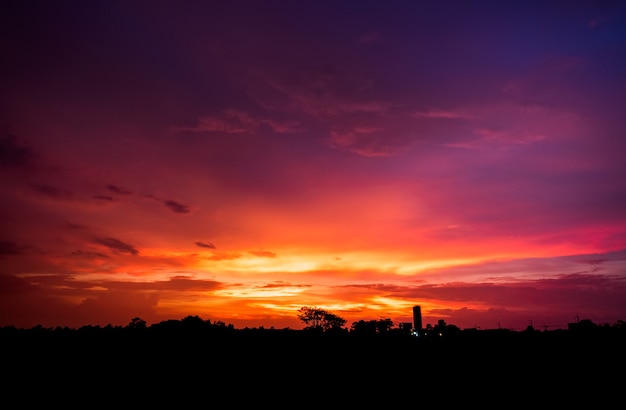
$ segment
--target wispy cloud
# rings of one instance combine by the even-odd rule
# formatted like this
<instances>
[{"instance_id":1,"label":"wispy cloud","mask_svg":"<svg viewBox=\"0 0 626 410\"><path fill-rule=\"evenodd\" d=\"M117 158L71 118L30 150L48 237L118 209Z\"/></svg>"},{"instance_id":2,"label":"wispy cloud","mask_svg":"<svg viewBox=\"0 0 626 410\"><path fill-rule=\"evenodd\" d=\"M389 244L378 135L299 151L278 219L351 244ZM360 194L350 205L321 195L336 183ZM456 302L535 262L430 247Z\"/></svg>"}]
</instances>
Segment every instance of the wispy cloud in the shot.
<instances>
[{"instance_id":1,"label":"wispy cloud","mask_svg":"<svg viewBox=\"0 0 626 410\"><path fill-rule=\"evenodd\" d=\"M258 116L254 116L242 111L231 109L225 111L219 116L207 116L199 118L197 124L191 127L174 127L173 131L186 131L199 133L206 132L211 132L229 134L236 134L245 133L252 134L258 132L262 126L266 126L272 131L278 133L286 133L299 132L299 123L296 121L282 121Z\"/></svg>"},{"instance_id":2,"label":"wispy cloud","mask_svg":"<svg viewBox=\"0 0 626 410\"><path fill-rule=\"evenodd\" d=\"M355 98L344 91L340 92L339 89L345 88L346 84L341 83L346 75L330 70L321 68L298 73L295 73L295 77L292 82L271 78L264 79L274 91L284 96L289 103L284 109L288 111L297 110L321 120L327 121L351 114L374 114L384 115L393 107L392 103L375 99ZM352 81L347 81L354 88L364 87L364 84Z\"/></svg>"},{"instance_id":3,"label":"wispy cloud","mask_svg":"<svg viewBox=\"0 0 626 410\"><path fill-rule=\"evenodd\" d=\"M249 251L249 253L255 256L272 258L276 257L276 253L269 251L265 251L261 250L259 251Z\"/></svg>"},{"instance_id":4,"label":"wispy cloud","mask_svg":"<svg viewBox=\"0 0 626 410\"><path fill-rule=\"evenodd\" d=\"M215 245L209 242L206 242L198 241L194 243L198 246L198 247L214 249L216 248Z\"/></svg>"},{"instance_id":5,"label":"wispy cloud","mask_svg":"<svg viewBox=\"0 0 626 410\"><path fill-rule=\"evenodd\" d=\"M531 133L517 134L506 131L486 128L476 128L473 133L479 138L473 140L446 144L445 145L449 147L470 149L474 149L486 147L495 147L504 148L514 146L522 146L531 144L546 139L544 135Z\"/></svg>"},{"instance_id":6,"label":"wispy cloud","mask_svg":"<svg viewBox=\"0 0 626 410\"><path fill-rule=\"evenodd\" d=\"M110 184L106 186L107 190L114 194L119 195L126 196L137 195L144 198L148 198L162 203L166 207L175 213L186 214L191 212L191 207L178 201L170 199L163 199L151 194L143 194L145 195L136 194L130 190L119 186ZM112 201L116 198L107 195L98 195L93 198L101 200Z\"/></svg>"},{"instance_id":7,"label":"wispy cloud","mask_svg":"<svg viewBox=\"0 0 626 410\"><path fill-rule=\"evenodd\" d=\"M202 280L190 278L182 276L177 276L167 281L162 281L150 286L169 291L175 290L176 291L181 291L196 290L209 291L221 289L224 285L220 282L211 280Z\"/></svg>"},{"instance_id":8,"label":"wispy cloud","mask_svg":"<svg viewBox=\"0 0 626 410\"><path fill-rule=\"evenodd\" d=\"M96 199L111 202L115 201L115 199L113 197L104 195L96 195L92 198Z\"/></svg>"},{"instance_id":9,"label":"wispy cloud","mask_svg":"<svg viewBox=\"0 0 626 410\"><path fill-rule=\"evenodd\" d=\"M190 207L188 206L172 200L163 200L164 204L174 212L177 213L189 213L190 211Z\"/></svg>"},{"instance_id":10,"label":"wispy cloud","mask_svg":"<svg viewBox=\"0 0 626 410\"><path fill-rule=\"evenodd\" d=\"M166 207L175 213L186 214L191 212L191 207L187 205L181 203L170 199L162 199L156 196L149 194L143 195L143 197L152 199L159 202L163 203Z\"/></svg>"},{"instance_id":11,"label":"wispy cloud","mask_svg":"<svg viewBox=\"0 0 626 410\"><path fill-rule=\"evenodd\" d=\"M88 258L91 259L91 258L104 259L109 259L110 257L102 253L98 252L93 252L78 250L75 251L71 253L72 256Z\"/></svg>"},{"instance_id":12,"label":"wispy cloud","mask_svg":"<svg viewBox=\"0 0 626 410\"><path fill-rule=\"evenodd\" d=\"M242 255L238 253L217 253L205 259L216 261L227 260L233 260L238 259L242 257Z\"/></svg>"},{"instance_id":13,"label":"wispy cloud","mask_svg":"<svg viewBox=\"0 0 626 410\"><path fill-rule=\"evenodd\" d=\"M132 255L139 255L139 251L132 245L128 244L115 238L107 237L105 238L95 238L94 242L105 246L111 250L116 253L124 253Z\"/></svg>"},{"instance_id":14,"label":"wispy cloud","mask_svg":"<svg viewBox=\"0 0 626 410\"><path fill-rule=\"evenodd\" d=\"M108 184L106 188L111 192L115 194L124 195L130 195L134 193L125 188L116 185Z\"/></svg>"},{"instance_id":15,"label":"wispy cloud","mask_svg":"<svg viewBox=\"0 0 626 410\"><path fill-rule=\"evenodd\" d=\"M78 199L77 195L72 191L46 184L31 183L30 185L33 190L39 194L47 197L52 199L61 200L74 200Z\"/></svg>"},{"instance_id":16,"label":"wispy cloud","mask_svg":"<svg viewBox=\"0 0 626 410\"><path fill-rule=\"evenodd\" d=\"M332 130L328 139L328 145L332 148L352 152L364 157L386 157L395 155L403 151L407 148L407 141L396 141L380 128L357 127L353 129L344 131Z\"/></svg>"},{"instance_id":17,"label":"wispy cloud","mask_svg":"<svg viewBox=\"0 0 626 410\"><path fill-rule=\"evenodd\" d=\"M417 111L411 114L412 116L417 118L438 119L454 119L471 120L475 118L474 115L465 112L453 111L433 110L435 111Z\"/></svg>"}]
</instances>

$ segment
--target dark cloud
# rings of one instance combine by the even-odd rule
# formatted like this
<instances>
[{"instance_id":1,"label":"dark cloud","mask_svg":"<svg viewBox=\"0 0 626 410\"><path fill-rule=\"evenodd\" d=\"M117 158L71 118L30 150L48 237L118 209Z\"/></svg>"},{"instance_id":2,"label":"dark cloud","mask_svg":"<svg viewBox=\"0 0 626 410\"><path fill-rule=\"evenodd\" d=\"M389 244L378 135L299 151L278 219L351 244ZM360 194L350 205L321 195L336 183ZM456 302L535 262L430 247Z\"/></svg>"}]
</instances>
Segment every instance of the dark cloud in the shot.
<instances>
[{"instance_id":1,"label":"dark cloud","mask_svg":"<svg viewBox=\"0 0 626 410\"><path fill-rule=\"evenodd\" d=\"M138 255L139 251L133 246L129 244L123 242L117 239L108 237L109 238L94 238L94 242L103 245L115 252L126 253L132 255Z\"/></svg>"},{"instance_id":2,"label":"dark cloud","mask_svg":"<svg viewBox=\"0 0 626 410\"><path fill-rule=\"evenodd\" d=\"M0 295L13 295L20 294L37 289L39 287L34 285L29 280L12 275L0 274Z\"/></svg>"},{"instance_id":3,"label":"dark cloud","mask_svg":"<svg viewBox=\"0 0 626 410\"><path fill-rule=\"evenodd\" d=\"M96 199L107 201L114 201L114 198L109 196L101 195L97 195L93 197Z\"/></svg>"},{"instance_id":4,"label":"dark cloud","mask_svg":"<svg viewBox=\"0 0 626 410\"><path fill-rule=\"evenodd\" d=\"M20 254L22 253L22 249L15 243L11 241L0 241L0 255L15 255Z\"/></svg>"},{"instance_id":5,"label":"dark cloud","mask_svg":"<svg viewBox=\"0 0 626 410\"><path fill-rule=\"evenodd\" d=\"M34 191L42 195L55 199L67 200L71 200L76 199L76 195L71 191L55 187L50 185L44 184L38 184L32 183L30 185Z\"/></svg>"},{"instance_id":6,"label":"dark cloud","mask_svg":"<svg viewBox=\"0 0 626 410\"><path fill-rule=\"evenodd\" d=\"M165 200L151 194L144 194L143 197L155 200L163 203L167 207L171 210L176 213L190 213L190 207L173 200Z\"/></svg>"},{"instance_id":7,"label":"dark cloud","mask_svg":"<svg viewBox=\"0 0 626 410\"><path fill-rule=\"evenodd\" d=\"M195 279L192 277L180 274L180 275L173 276L166 280L129 282L125 281L109 281L101 283L101 286L113 291L138 291L141 293L156 291L165 291L169 292L173 291L196 290L211 290L224 288L221 282L210 280ZM90 286L93 286L93 283L84 282Z\"/></svg>"},{"instance_id":8,"label":"dark cloud","mask_svg":"<svg viewBox=\"0 0 626 410\"><path fill-rule=\"evenodd\" d=\"M188 213L191 211L190 210L189 206L182 204L172 200L164 200L163 203L174 212L177 213Z\"/></svg>"},{"instance_id":9,"label":"dark cloud","mask_svg":"<svg viewBox=\"0 0 626 410\"><path fill-rule=\"evenodd\" d=\"M158 282L155 284L157 288L161 288L167 290L175 290L179 291L186 290L215 290L223 288L223 286L221 282L209 280L196 280L181 276L177 276L167 281Z\"/></svg>"},{"instance_id":10,"label":"dark cloud","mask_svg":"<svg viewBox=\"0 0 626 410\"><path fill-rule=\"evenodd\" d=\"M80 250L78 250L71 253L72 256L75 256L89 258L108 258L110 257L106 255L98 252L88 252Z\"/></svg>"},{"instance_id":11,"label":"dark cloud","mask_svg":"<svg viewBox=\"0 0 626 410\"><path fill-rule=\"evenodd\" d=\"M129 195L133 194L132 192L126 189L125 188L110 184L111 185L107 185L107 189L112 192L116 194L125 195Z\"/></svg>"},{"instance_id":12,"label":"dark cloud","mask_svg":"<svg viewBox=\"0 0 626 410\"><path fill-rule=\"evenodd\" d=\"M66 227L73 230L84 230L88 229L88 227L84 225L70 222L69 221L65 223L65 227Z\"/></svg>"},{"instance_id":13,"label":"dark cloud","mask_svg":"<svg viewBox=\"0 0 626 410\"><path fill-rule=\"evenodd\" d=\"M208 243L197 241L199 242L195 242L196 245L200 247L207 248L215 249L216 248L214 244L210 243Z\"/></svg>"},{"instance_id":14,"label":"dark cloud","mask_svg":"<svg viewBox=\"0 0 626 410\"><path fill-rule=\"evenodd\" d=\"M0 136L0 167L23 167L31 164L34 156L31 148L23 145L19 144L17 137L5 131L4 135Z\"/></svg>"}]
</instances>

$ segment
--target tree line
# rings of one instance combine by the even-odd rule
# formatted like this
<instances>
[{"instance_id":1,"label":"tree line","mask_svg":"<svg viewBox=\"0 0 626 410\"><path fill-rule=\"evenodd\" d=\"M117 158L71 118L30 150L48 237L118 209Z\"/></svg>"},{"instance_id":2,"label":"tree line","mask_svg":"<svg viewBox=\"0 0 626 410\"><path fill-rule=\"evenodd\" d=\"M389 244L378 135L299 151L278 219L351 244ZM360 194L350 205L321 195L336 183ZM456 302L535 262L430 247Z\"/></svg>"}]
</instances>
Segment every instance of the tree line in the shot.
<instances>
[{"instance_id":1,"label":"tree line","mask_svg":"<svg viewBox=\"0 0 626 410\"><path fill-rule=\"evenodd\" d=\"M296 333L333 335L376 336L394 336L428 338L452 338L464 335L487 334L497 335L510 334L550 334L619 335L626 335L626 322L620 320L613 324L597 324L587 319L580 320L569 325L568 329L538 330L529 325L524 331L515 331L507 329L496 329L488 330L466 329L462 330L457 326L440 319L435 325L427 324L424 329L413 329L410 323L395 323L389 318L353 321L349 328L345 327L347 320L328 310L317 307L304 306L297 310L297 317L305 325L301 331L288 328L280 329L261 327L237 329L231 324L220 321L205 320L196 315L190 315L178 320L167 320L150 325L139 317L133 317L126 326L113 326L85 325L78 328L59 327L48 328L38 325L28 329L19 329L13 326L0 327L0 331L4 336L24 332L41 335L52 332L60 334L78 331L84 334L95 334L102 331L111 334L131 333L136 335L142 333L157 335L171 334L188 335L194 334L219 335L225 336L239 333L248 335L273 333L277 334Z\"/></svg>"}]
</instances>

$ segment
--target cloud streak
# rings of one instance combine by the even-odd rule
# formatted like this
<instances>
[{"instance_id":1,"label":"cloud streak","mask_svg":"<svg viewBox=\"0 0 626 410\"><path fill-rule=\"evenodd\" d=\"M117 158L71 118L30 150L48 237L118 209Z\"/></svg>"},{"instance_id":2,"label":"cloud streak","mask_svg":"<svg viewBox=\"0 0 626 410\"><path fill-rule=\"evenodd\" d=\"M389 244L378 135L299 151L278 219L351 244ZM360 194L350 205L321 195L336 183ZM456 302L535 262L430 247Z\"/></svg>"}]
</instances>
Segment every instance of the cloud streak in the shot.
<instances>
[{"instance_id":1,"label":"cloud streak","mask_svg":"<svg viewBox=\"0 0 626 410\"><path fill-rule=\"evenodd\" d=\"M104 238L94 238L94 242L97 244L103 245L115 253L120 253L132 255L139 255L139 251L132 245L126 243L118 239L110 237Z\"/></svg>"},{"instance_id":2,"label":"cloud streak","mask_svg":"<svg viewBox=\"0 0 626 410\"><path fill-rule=\"evenodd\" d=\"M209 242L206 242L198 241L194 243L199 247L204 248L214 249L216 248L215 245Z\"/></svg>"}]
</instances>

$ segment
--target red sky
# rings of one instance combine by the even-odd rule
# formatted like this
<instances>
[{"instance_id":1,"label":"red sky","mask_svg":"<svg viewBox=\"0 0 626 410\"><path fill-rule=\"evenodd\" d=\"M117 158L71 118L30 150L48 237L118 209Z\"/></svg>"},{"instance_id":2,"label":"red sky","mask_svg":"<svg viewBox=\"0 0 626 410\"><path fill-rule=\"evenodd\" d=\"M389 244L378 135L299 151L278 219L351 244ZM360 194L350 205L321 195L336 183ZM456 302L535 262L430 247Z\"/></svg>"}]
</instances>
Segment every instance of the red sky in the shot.
<instances>
[{"instance_id":1,"label":"red sky","mask_svg":"<svg viewBox=\"0 0 626 410\"><path fill-rule=\"evenodd\" d=\"M601 324L626 320L626 4L618 2L383 1L113 1L7 1L0 5L2 61L0 68L0 326L38 326L126 325L136 316L150 323L193 315L242 327L302 328L296 312L301 306L322 307L351 322L388 318L396 323L412 321L412 306L421 305L424 325L442 319L461 328L564 328L579 317Z\"/></svg>"}]
</instances>

